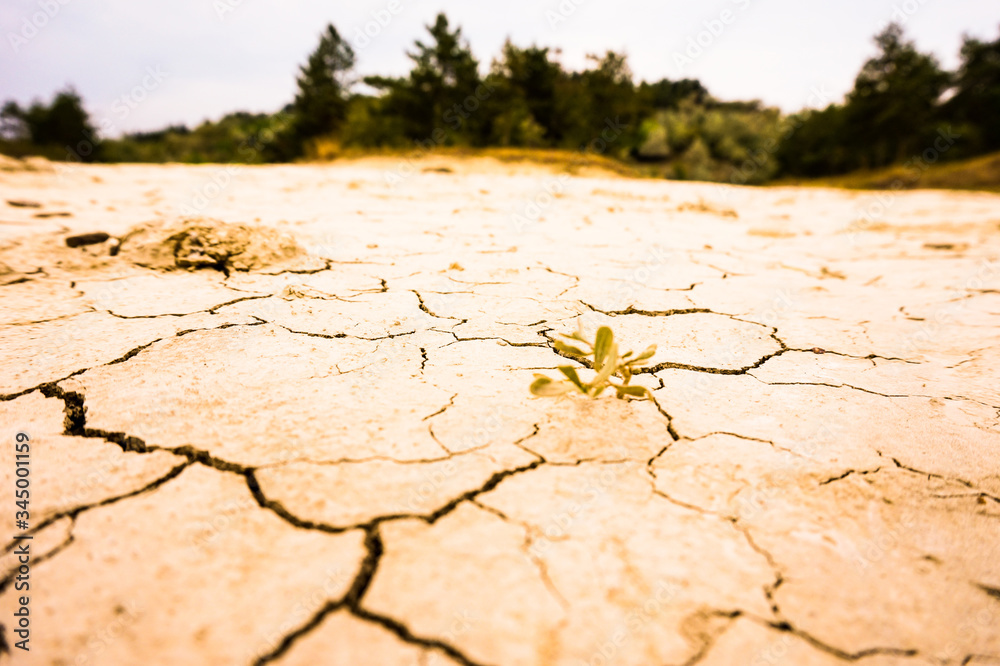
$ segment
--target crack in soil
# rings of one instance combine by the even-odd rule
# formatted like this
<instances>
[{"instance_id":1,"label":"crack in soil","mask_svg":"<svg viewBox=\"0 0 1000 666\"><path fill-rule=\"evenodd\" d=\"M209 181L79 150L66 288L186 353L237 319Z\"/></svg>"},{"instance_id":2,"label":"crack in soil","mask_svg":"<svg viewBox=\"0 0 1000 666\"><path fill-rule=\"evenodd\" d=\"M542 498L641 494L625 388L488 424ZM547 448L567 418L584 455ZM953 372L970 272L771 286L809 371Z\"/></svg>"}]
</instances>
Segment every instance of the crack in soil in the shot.
<instances>
[{"instance_id":1,"label":"crack in soil","mask_svg":"<svg viewBox=\"0 0 1000 666\"><path fill-rule=\"evenodd\" d=\"M259 658L255 664L266 664L281 656L301 637L319 625L328 614L342 608L348 610L359 619L380 625L407 643L430 649L440 650L459 663L468 666L479 666L455 647L436 639L416 636L402 623L392 618L369 611L361 607L360 602L371 583L384 550L379 530L381 523L395 520L416 519L431 525L452 512L463 502L472 502L480 495L490 492L511 476L533 470L546 462L542 458L519 467L496 472L479 487L461 494L428 514L392 514L379 516L358 525L336 526L299 518L276 500L268 499L261 489L254 468L220 459L207 452L187 445L175 448L147 445L141 438L122 432L113 432L87 427L85 398L80 392L64 390L53 382L37 388L45 397L60 400L64 403L64 435L100 439L118 445L125 451L143 454L164 451L187 458L186 462L176 466L165 475L135 491L55 514L35 527L33 533L64 517L74 519L83 512L152 491L180 475L189 466L196 463L224 472L242 475L252 496L260 507L270 511L294 527L333 534L338 534L357 529L364 530L367 554L350 589L342 599L328 603L304 625L286 635L275 650Z\"/></svg>"},{"instance_id":2,"label":"crack in soil","mask_svg":"<svg viewBox=\"0 0 1000 666\"><path fill-rule=\"evenodd\" d=\"M746 374L761 383L766 385L775 386L792 386L796 385L809 386L819 386L837 389L847 389L854 390L886 398L920 398L946 400L970 402L992 408L997 408L993 405L990 405L981 401L962 396L935 396L923 394L887 394L845 383L835 384L824 382L809 382L805 381L789 382L768 382L763 380L749 372L745 373Z\"/></svg>"},{"instance_id":3,"label":"crack in soil","mask_svg":"<svg viewBox=\"0 0 1000 666\"><path fill-rule=\"evenodd\" d=\"M133 491L101 500L93 503L80 506L53 514L42 521L26 533L33 535L63 518L69 518L75 523L76 518L83 513L96 508L112 504L153 491L181 474L192 463L186 462L174 467L164 475L144 486ZM7 554L17 546L18 541L12 541L5 546L2 552Z\"/></svg>"},{"instance_id":4,"label":"crack in soil","mask_svg":"<svg viewBox=\"0 0 1000 666\"><path fill-rule=\"evenodd\" d=\"M418 306L421 311L430 316L437 319L448 319L456 321L460 323L465 323L469 320L456 317L443 316L435 313L428 308L421 294L415 290L410 290L417 298L418 302Z\"/></svg>"},{"instance_id":5,"label":"crack in soil","mask_svg":"<svg viewBox=\"0 0 1000 666\"><path fill-rule=\"evenodd\" d=\"M0 402L11 401L38 390L47 385L55 385L93 369L123 363L133 358L146 349L159 342L175 337L180 337L196 332L222 330L233 327L246 326L258 326L267 322L260 321L256 323L229 323L214 327L181 330L170 336L161 337L133 348L121 356L108 362L76 370L65 376L54 380L48 380L38 385L8 394L0 394Z\"/></svg>"},{"instance_id":6,"label":"crack in soil","mask_svg":"<svg viewBox=\"0 0 1000 666\"><path fill-rule=\"evenodd\" d=\"M379 625L404 642L428 650L438 650L464 666L479 666L456 647L439 639L416 636L405 624L391 617L364 609L362 603L385 553L380 528L382 523L398 520L420 520L431 526L466 501L507 521L509 517L479 502L478 497L495 489L508 478L547 465L580 465L584 460L573 463L551 463L524 443L540 433L540 425L535 423L533 432L512 443L537 459L528 464L495 472L479 487L460 494L427 514L400 513L380 515L361 523L341 526L303 519L263 492L257 477L258 470L276 465L247 466L228 461L189 445L172 448L148 444L135 435L87 427L85 395L59 387L60 382L95 368L126 362L158 342L196 332L270 323L290 333L329 339L353 338L370 342L415 334L415 330L370 339L341 333L333 335L296 330L255 317L256 322L186 330L145 343L104 364L78 370L65 377L17 393L0 396L0 401L9 401L37 390L44 396L64 403L64 435L99 439L118 445L123 451L143 454L164 451L187 459L161 477L136 490L51 515L32 529L33 534L66 517L71 521L69 536L47 554L35 559L35 563L54 557L71 545L77 517L87 511L156 490L196 463L223 472L241 475L256 503L293 527L333 534L361 529L365 536L365 555L347 592L340 599L330 600L301 626L284 635L277 647L253 662L258 665L269 664L291 650L297 641L318 627L330 614L342 610L363 621ZM846 661L856 661L878 655L909 657L919 654L914 649L874 647L851 653L824 642L796 626L783 615L775 596L786 580L774 556L756 542L749 527L738 518L681 501L656 488L654 462L680 440L695 441L681 436L674 427L674 419L653 395L651 400L665 421L672 441L646 462L646 470L653 483L654 494L678 506L729 523L774 572L773 580L762 587L772 612L772 619L760 618L740 610L715 610L699 613L729 619L721 629L705 634L703 643L685 664L693 666L704 659L737 618L744 616L775 631L792 634L819 650ZM748 375L767 385L805 385L852 389L887 398L921 397L930 398L934 396L884 394L850 385L813 382L765 382L750 371L787 352L832 354L857 359L919 363L905 359L876 355L858 356L820 349L792 349L778 337L778 329L701 307L656 311L629 308L606 312L580 301L588 309L611 317L629 315L656 317L711 314L770 329L769 336L780 348L744 368L730 369L666 362L638 370L635 374L651 374L664 387L663 379L654 374L669 368L724 375ZM450 344L478 340L499 341L513 347L550 347L556 354L590 367L589 362L555 350L548 328L536 332L545 342L514 343L498 337L460 337L452 331L442 331L456 338ZM973 491L981 499L1000 503L1000 498L981 491L970 482L908 467L893 457L894 466L908 472L958 483ZM341 464L379 459L412 464L446 460L472 451L449 452L446 457L411 461L398 461L380 456L362 460L306 461L315 464ZM543 562L534 562L547 588L565 609L569 605L550 580ZM856 475L875 474L884 467L867 470L850 469L818 483L822 486ZM411 290L417 298L420 310L432 317L466 323L468 319L440 316L428 308L418 290ZM243 301L262 299L271 296L246 296L195 313L217 314L217 309ZM767 443L778 450L789 451L771 441L716 431L696 439L721 434ZM107 312L113 317L128 319L188 316L180 314L128 316ZM986 595L1000 600L1000 589L974 582ZM455 404L456 392L443 407L421 420L431 420ZM315 273L330 269L332 262L328 260L325 268L307 271L281 271L285 273ZM422 371L429 361L427 349L420 346ZM0 625L0 654L9 650ZM0 580L0 594L11 582L12 574ZM387 282L380 278L381 293L389 290ZM7 545L3 552L11 552L16 542ZM971 400L963 397L946 397L950 400ZM544 320L529 326L544 325Z\"/></svg>"},{"instance_id":7,"label":"crack in soil","mask_svg":"<svg viewBox=\"0 0 1000 666\"><path fill-rule=\"evenodd\" d=\"M776 591L785 583L786 579L776 560L770 552L757 544L749 527L741 524L739 516L732 516L679 500L658 489L655 484L656 479L655 472L647 465L647 470L653 484L653 493L678 506L708 516L712 516L729 524L744 537L750 548L763 558L774 573L774 580L763 587L763 593L770 605L774 620L756 617L753 613L745 613L748 618L776 630L790 633L806 641L815 648L847 661L857 661L871 656L882 655L909 657L917 655L916 649L879 647L869 648L855 652L848 652L824 642L805 631L796 627L782 612L775 598Z\"/></svg>"},{"instance_id":8,"label":"crack in soil","mask_svg":"<svg viewBox=\"0 0 1000 666\"><path fill-rule=\"evenodd\" d=\"M163 313L152 315L122 315L110 310L101 310L113 317L126 320L147 319L154 319L162 317L183 317L198 314L208 314L217 315L219 309L227 306L236 304L241 302L271 298L271 295L254 295L234 299L208 308L187 313Z\"/></svg>"}]
</instances>

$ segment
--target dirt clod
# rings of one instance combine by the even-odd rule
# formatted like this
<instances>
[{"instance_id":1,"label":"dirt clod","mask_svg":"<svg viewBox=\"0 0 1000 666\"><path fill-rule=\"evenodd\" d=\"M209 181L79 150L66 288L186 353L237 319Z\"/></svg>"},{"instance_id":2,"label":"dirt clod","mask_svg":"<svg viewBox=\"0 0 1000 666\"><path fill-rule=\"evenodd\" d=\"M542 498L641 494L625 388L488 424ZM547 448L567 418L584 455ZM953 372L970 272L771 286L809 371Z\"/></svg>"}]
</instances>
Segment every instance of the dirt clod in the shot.
<instances>
[{"instance_id":1,"label":"dirt clod","mask_svg":"<svg viewBox=\"0 0 1000 666\"><path fill-rule=\"evenodd\" d=\"M65 242L68 247L73 248L102 243L110 239L110 235L104 232L94 232L67 237Z\"/></svg>"},{"instance_id":2,"label":"dirt clod","mask_svg":"<svg viewBox=\"0 0 1000 666\"><path fill-rule=\"evenodd\" d=\"M269 227L225 222L209 218L188 218L173 224L151 223L136 227L123 238L120 255L137 264L151 268L165 270L185 269L190 270L209 268L227 272L252 270L283 263L303 254L303 250L290 235Z\"/></svg>"}]
</instances>

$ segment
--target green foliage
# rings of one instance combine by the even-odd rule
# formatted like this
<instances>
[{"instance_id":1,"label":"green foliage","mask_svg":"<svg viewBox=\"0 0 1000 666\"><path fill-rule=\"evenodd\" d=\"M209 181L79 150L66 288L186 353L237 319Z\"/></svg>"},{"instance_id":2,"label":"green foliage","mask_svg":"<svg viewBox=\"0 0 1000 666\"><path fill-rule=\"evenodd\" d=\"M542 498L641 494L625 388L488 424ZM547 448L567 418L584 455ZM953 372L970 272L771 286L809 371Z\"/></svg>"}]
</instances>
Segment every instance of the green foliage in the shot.
<instances>
[{"instance_id":1,"label":"green foliage","mask_svg":"<svg viewBox=\"0 0 1000 666\"><path fill-rule=\"evenodd\" d=\"M1000 37L990 43L965 36L961 50L961 65L955 77L955 94L946 104L946 114L966 128L964 139L967 148L964 153L977 154L1000 149Z\"/></svg>"},{"instance_id":2,"label":"green foliage","mask_svg":"<svg viewBox=\"0 0 1000 666\"><path fill-rule=\"evenodd\" d=\"M565 129L560 123L557 113L557 88L564 73L558 64L549 60L549 49L533 47L523 49L514 45L508 40L503 46L500 58L493 61L487 83L494 91L488 102L487 112L492 116L489 121L487 143L502 146L539 146L555 144L562 140Z\"/></svg>"},{"instance_id":3,"label":"green foliage","mask_svg":"<svg viewBox=\"0 0 1000 666\"><path fill-rule=\"evenodd\" d=\"M394 148L406 146L405 120L387 110L389 100L384 97L357 96L352 99L346 121L340 135L341 141L344 146L367 148Z\"/></svg>"},{"instance_id":4,"label":"green foliage","mask_svg":"<svg viewBox=\"0 0 1000 666\"><path fill-rule=\"evenodd\" d=\"M56 94L52 102L48 105L36 100L31 106L25 109L13 101L6 102L0 111L0 133L5 140L17 144L25 144L44 149L46 153L58 155L64 159L68 156L85 161L93 161L98 155L96 134L80 97L73 89L69 88Z\"/></svg>"},{"instance_id":5,"label":"green foliage","mask_svg":"<svg viewBox=\"0 0 1000 666\"><path fill-rule=\"evenodd\" d=\"M298 73L296 98L277 115L235 113L189 130L180 126L103 141L96 136L78 95L71 90L58 93L50 105L36 102L26 109L8 101L0 111L0 151L15 155L42 154L51 158L117 161L243 162L288 161L303 156L333 158L343 149L403 149L454 146L565 149L639 164L634 172L671 178L758 184L780 177L821 177L926 162L913 172L924 173L931 163L980 155L1000 148L1000 42L964 37L960 66L954 74L943 70L933 56L919 51L895 23L875 36L876 53L864 63L845 102L786 116L757 102L719 102L695 79L635 82L626 54L612 51L590 56L583 71L565 70L552 50L541 46L519 47L507 40L484 76L461 30L440 13L409 52L411 71L403 77L365 77L374 94L351 94L355 52L331 24L322 31L320 42Z\"/></svg>"},{"instance_id":6,"label":"green foliage","mask_svg":"<svg viewBox=\"0 0 1000 666\"><path fill-rule=\"evenodd\" d=\"M501 87L505 85L518 97L522 100L529 113L551 138L558 140L558 130L556 119L556 100L557 84L564 73L558 63L551 61L549 57L549 49L534 46L522 49L515 46L508 40L504 45L501 58L493 63L491 74L496 86Z\"/></svg>"},{"instance_id":7,"label":"green foliage","mask_svg":"<svg viewBox=\"0 0 1000 666\"><path fill-rule=\"evenodd\" d=\"M912 158L933 146L939 125L954 122L940 102L953 77L942 70L934 56L919 52L913 43L904 39L902 27L892 24L875 37L879 53L863 65L843 105L831 105L822 111L803 113L798 116L796 125L780 148L779 159L784 174L815 176L880 167ZM957 157L962 151L956 151L950 156Z\"/></svg>"},{"instance_id":8,"label":"green foliage","mask_svg":"<svg viewBox=\"0 0 1000 666\"><path fill-rule=\"evenodd\" d=\"M861 166L867 168L882 166L905 159L920 152L933 142L939 100L949 82L949 75L941 69L933 56L918 52L913 43L903 39L902 27L892 24L874 38L881 52L864 64L856 79L854 89L848 96L844 111L847 134Z\"/></svg>"},{"instance_id":9,"label":"green foliage","mask_svg":"<svg viewBox=\"0 0 1000 666\"><path fill-rule=\"evenodd\" d=\"M534 147L542 147L547 144L545 137L547 133L545 127L539 124L525 101L519 98L514 98L505 108L492 118L489 130L488 144L506 147L511 146Z\"/></svg>"},{"instance_id":10,"label":"green foliage","mask_svg":"<svg viewBox=\"0 0 1000 666\"><path fill-rule=\"evenodd\" d=\"M822 110L804 111L791 118L791 129L778 148L777 155L779 169L782 173L812 177L816 177L832 173L843 173L855 167L858 162L855 155L844 139L846 135L846 116L841 105L832 104Z\"/></svg>"},{"instance_id":11,"label":"green foliage","mask_svg":"<svg viewBox=\"0 0 1000 666\"><path fill-rule=\"evenodd\" d=\"M704 105L710 101L709 91L697 79L683 79L676 81L664 79L653 83L642 82L638 89L638 94L642 98L641 105L647 108L662 110L677 108L683 101L690 100L697 104Z\"/></svg>"},{"instance_id":12,"label":"green foliage","mask_svg":"<svg viewBox=\"0 0 1000 666\"><path fill-rule=\"evenodd\" d=\"M328 25L322 35L318 47L309 57L306 65L302 67L297 81L298 91L293 106L295 116L294 131L297 138L302 141L332 133L340 128L347 116L348 100L347 95L351 84L350 75L355 63L355 54L351 47L339 34L333 25Z\"/></svg>"},{"instance_id":13,"label":"green foliage","mask_svg":"<svg viewBox=\"0 0 1000 666\"><path fill-rule=\"evenodd\" d=\"M193 130L178 125L158 132L128 134L120 139L107 140L102 143L103 157L106 161L127 162L235 163L257 164L269 161L290 123L290 114L253 114L239 112L230 114L215 122L206 121Z\"/></svg>"},{"instance_id":14,"label":"green foliage","mask_svg":"<svg viewBox=\"0 0 1000 666\"><path fill-rule=\"evenodd\" d=\"M608 50L603 56L591 54L586 57L593 67L570 77L571 85L567 86L571 94L566 95L564 104L576 104L583 124L576 128L576 134L568 136L575 144L567 147L579 148L598 139L610 119L625 127L625 136L618 137L602 151L613 156L626 156L636 141L641 112L633 81L633 76L625 55Z\"/></svg>"},{"instance_id":15,"label":"green foliage","mask_svg":"<svg viewBox=\"0 0 1000 666\"><path fill-rule=\"evenodd\" d=\"M617 399L635 398L640 399L650 398L650 393L645 387L628 385L636 369L646 364L655 353L655 344L637 356L630 351L620 355L611 329L605 326L599 328L593 343L584 338L580 331L563 336L567 341L554 340L554 347L563 354L578 357L582 360L589 360L595 375L589 382L583 382L574 366L557 366L564 378L554 380L544 375L536 374L529 390L534 395L542 397L557 397L577 392L592 398L597 398L608 388L614 389ZM615 383L614 378L620 379L620 383Z\"/></svg>"},{"instance_id":16,"label":"green foliage","mask_svg":"<svg viewBox=\"0 0 1000 666\"><path fill-rule=\"evenodd\" d=\"M365 83L386 93L386 98L381 106L381 117L393 118L401 123L403 136L413 141L432 142L439 145L472 144L477 129L484 123L481 114L475 114L471 106L479 106L485 93L478 89L481 83L477 61L462 38L460 27L451 30L446 16L439 13L434 24L426 27L433 41L426 43L419 40L415 42L416 51L407 54L414 64L409 76L404 78L366 77Z\"/></svg>"},{"instance_id":17,"label":"green foliage","mask_svg":"<svg viewBox=\"0 0 1000 666\"><path fill-rule=\"evenodd\" d=\"M268 151L269 156L278 159L290 159L304 154L315 139L336 133L341 129L349 115L349 91L353 81L351 77L356 59L353 49L340 35L332 24L328 24L321 36L319 45L301 68L297 80L298 90L294 101L291 106L292 115L291 122L282 132Z\"/></svg>"},{"instance_id":18,"label":"green foliage","mask_svg":"<svg viewBox=\"0 0 1000 666\"><path fill-rule=\"evenodd\" d=\"M771 156L777 149L781 136L781 115L776 109L762 108L756 104L733 105L714 102L700 103L693 98L680 102L675 109L658 111L642 125L637 157L646 161L660 161L666 174L674 178L745 183L759 183L767 181L776 171L778 164Z\"/></svg>"}]
</instances>

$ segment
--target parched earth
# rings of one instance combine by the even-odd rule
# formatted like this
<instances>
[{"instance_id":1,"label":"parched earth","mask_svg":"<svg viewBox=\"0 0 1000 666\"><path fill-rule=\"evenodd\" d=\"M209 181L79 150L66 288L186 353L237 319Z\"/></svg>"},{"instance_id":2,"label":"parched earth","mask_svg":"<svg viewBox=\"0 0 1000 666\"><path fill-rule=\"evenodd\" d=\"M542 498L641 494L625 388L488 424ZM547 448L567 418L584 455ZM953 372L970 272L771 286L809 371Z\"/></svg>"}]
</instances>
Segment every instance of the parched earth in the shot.
<instances>
[{"instance_id":1,"label":"parched earth","mask_svg":"<svg viewBox=\"0 0 1000 666\"><path fill-rule=\"evenodd\" d=\"M411 163L382 159L327 166L234 167L131 166L0 172L0 407L3 663L68 665L199 664L603 665L1000 664L1000 196L964 193L854 193L817 189L756 189L617 178L593 173L570 177L535 167L436 158ZM651 401L532 398L531 378L567 363L553 348L554 335L610 325L626 350L658 345L651 366L634 380L653 390ZM14 442L18 432L30 435L30 653L16 648L17 571ZM101 232L104 242L67 247L67 238Z\"/></svg>"}]
</instances>

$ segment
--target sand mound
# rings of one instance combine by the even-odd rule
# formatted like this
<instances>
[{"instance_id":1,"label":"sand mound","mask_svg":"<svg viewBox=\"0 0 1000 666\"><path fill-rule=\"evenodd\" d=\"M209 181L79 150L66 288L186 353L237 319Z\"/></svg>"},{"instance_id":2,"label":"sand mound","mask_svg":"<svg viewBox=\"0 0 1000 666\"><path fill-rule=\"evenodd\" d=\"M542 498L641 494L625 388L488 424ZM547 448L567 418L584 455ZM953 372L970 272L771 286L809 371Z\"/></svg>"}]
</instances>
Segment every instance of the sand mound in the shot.
<instances>
[{"instance_id":1,"label":"sand mound","mask_svg":"<svg viewBox=\"0 0 1000 666\"><path fill-rule=\"evenodd\" d=\"M209 268L225 272L257 270L265 267L285 264L306 254L292 236L272 228L225 222L209 218L188 218L175 223L147 223L134 228L121 239L119 255L138 265L161 270L185 269L190 270Z\"/></svg>"},{"instance_id":2,"label":"sand mound","mask_svg":"<svg viewBox=\"0 0 1000 666\"><path fill-rule=\"evenodd\" d=\"M0 171L6 171L8 172L21 170L25 168L21 160L15 158L0 154Z\"/></svg>"},{"instance_id":3,"label":"sand mound","mask_svg":"<svg viewBox=\"0 0 1000 666\"><path fill-rule=\"evenodd\" d=\"M0 154L0 172L11 172L24 171L45 172L50 173L55 171L55 167L51 161L46 158L39 156L29 156L19 159Z\"/></svg>"},{"instance_id":4,"label":"sand mound","mask_svg":"<svg viewBox=\"0 0 1000 666\"><path fill-rule=\"evenodd\" d=\"M71 273L110 271L122 271L123 264L163 271L213 269L225 273L264 270L275 272L287 270L316 270L324 267L325 261L308 254L292 235L267 226L225 222L210 218L184 218L176 221L151 221L134 226L121 236L91 227L79 228L84 233L68 233L66 228L48 233L6 239L0 245L0 263L8 264L12 273L31 274L44 265L49 272L56 270Z\"/></svg>"}]
</instances>

